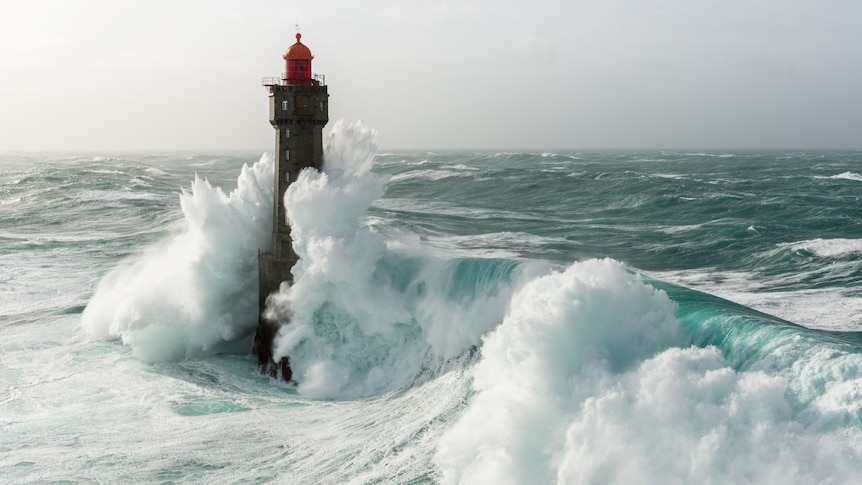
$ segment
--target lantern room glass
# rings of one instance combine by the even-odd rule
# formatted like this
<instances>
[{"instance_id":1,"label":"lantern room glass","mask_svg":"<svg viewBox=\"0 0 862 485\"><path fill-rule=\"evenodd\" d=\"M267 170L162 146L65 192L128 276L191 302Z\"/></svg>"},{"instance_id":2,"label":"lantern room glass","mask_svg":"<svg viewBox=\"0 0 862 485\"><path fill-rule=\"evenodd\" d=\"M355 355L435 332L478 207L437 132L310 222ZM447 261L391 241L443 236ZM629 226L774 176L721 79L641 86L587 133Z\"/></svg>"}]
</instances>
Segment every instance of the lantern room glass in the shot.
<instances>
[{"instance_id":1,"label":"lantern room glass","mask_svg":"<svg viewBox=\"0 0 862 485\"><path fill-rule=\"evenodd\" d=\"M305 59L292 59L287 61L287 78L291 80L296 79L311 79L311 60Z\"/></svg>"}]
</instances>

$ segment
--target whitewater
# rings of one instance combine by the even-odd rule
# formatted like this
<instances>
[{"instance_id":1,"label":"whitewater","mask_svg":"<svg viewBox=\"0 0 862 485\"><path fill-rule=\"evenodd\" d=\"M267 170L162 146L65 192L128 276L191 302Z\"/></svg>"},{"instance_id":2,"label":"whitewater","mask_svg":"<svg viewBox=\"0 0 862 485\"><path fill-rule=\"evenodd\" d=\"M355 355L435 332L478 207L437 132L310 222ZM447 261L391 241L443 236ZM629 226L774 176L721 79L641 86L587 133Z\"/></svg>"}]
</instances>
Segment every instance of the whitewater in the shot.
<instances>
[{"instance_id":1,"label":"whitewater","mask_svg":"<svg viewBox=\"0 0 862 485\"><path fill-rule=\"evenodd\" d=\"M378 152L372 128L338 121L326 131L324 171L305 170L284 196L300 263L293 269L295 282L269 299L268 313L288 323L276 338L275 354L291 356L295 386L260 375L250 351L257 320L257 256L270 242L274 160L267 153L156 153L0 154L0 471L3 483L436 483L449 484L706 483L859 483L862 449L862 152L703 151Z\"/></svg>"}]
</instances>

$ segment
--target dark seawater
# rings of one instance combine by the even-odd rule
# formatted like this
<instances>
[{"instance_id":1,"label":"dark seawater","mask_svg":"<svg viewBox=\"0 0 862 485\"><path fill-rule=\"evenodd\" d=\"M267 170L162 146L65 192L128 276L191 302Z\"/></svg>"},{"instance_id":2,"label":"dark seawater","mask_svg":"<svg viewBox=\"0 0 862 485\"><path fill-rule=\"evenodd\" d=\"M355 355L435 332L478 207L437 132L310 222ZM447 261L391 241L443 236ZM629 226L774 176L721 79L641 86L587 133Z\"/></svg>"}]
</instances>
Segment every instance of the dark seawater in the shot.
<instances>
[{"instance_id":1,"label":"dark seawater","mask_svg":"<svg viewBox=\"0 0 862 485\"><path fill-rule=\"evenodd\" d=\"M858 300L862 269L862 174L861 152L598 152L588 153L572 152L535 154L495 153L385 154L376 158L378 170L394 174L385 197L369 213L397 221L435 246L566 264L581 259L611 257L640 270L716 294L739 297L747 304L810 327L862 329L862 301ZM825 299L811 306L835 303L848 311L810 316L814 308L797 307L794 296L806 299L813 293ZM774 299L789 300L780 305Z\"/></svg>"},{"instance_id":2,"label":"dark seawater","mask_svg":"<svg viewBox=\"0 0 862 485\"><path fill-rule=\"evenodd\" d=\"M301 265L295 269L296 284L270 299L272 314L291 322L277 340L277 352L291 357L300 385L291 386L258 375L249 352L256 319L256 259L271 231L272 157L253 153L3 154L0 160L0 474L4 483L836 483L858 482L862 440L862 152L405 152L375 153L372 131L357 125L336 125L328 142L326 174L306 172L286 195Z\"/></svg>"}]
</instances>

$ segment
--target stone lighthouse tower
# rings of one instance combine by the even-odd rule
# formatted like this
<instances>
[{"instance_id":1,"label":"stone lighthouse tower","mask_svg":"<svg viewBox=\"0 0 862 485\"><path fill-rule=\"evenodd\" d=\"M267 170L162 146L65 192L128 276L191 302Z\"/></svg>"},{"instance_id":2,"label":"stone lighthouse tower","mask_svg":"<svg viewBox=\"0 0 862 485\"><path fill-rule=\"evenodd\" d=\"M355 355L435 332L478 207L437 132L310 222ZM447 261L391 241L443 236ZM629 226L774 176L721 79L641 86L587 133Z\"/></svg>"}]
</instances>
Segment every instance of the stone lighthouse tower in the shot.
<instances>
[{"instance_id":1,"label":"stone lighthouse tower","mask_svg":"<svg viewBox=\"0 0 862 485\"><path fill-rule=\"evenodd\" d=\"M280 78L264 78L262 83L269 93L269 119L276 132L275 141L274 207L271 252L259 254L259 324L255 338L253 351L257 356L260 370L276 378L280 373L282 379L290 381L292 376L287 357L276 363L273 358L273 340L281 324L263 317L267 297L278 290L281 282L292 282L291 268L299 259L293 249L284 200L285 191L292 182L296 180L301 170L309 166L321 170L323 158L322 130L328 120L328 92L322 76L312 74L311 63L313 56L309 48L301 42L301 34L297 33L295 43L289 47L283 57L286 63L285 72Z\"/></svg>"}]
</instances>

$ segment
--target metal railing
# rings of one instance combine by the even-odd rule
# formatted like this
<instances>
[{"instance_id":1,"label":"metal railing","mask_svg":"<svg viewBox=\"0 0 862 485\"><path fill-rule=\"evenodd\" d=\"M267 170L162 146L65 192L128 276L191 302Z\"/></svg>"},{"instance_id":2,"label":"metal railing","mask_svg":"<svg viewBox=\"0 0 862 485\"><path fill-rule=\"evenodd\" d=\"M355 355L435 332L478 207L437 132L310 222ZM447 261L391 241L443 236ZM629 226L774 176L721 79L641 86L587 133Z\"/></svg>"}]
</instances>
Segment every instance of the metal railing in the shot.
<instances>
[{"instance_id":1,"label":"metal railing","mask_svg":"<svg viewBox=\"0 0 862 485\"><path fill-rule=\"evenodd\" d=\"M261 81L261 85L264 86L272 86L279 85L281 84L283 79L278 77L263 77Z\"/></svg>"},{"instance_id":2,"label":"metal railing","mask_svg":"<svg viewBox=\"0 0 862 485\"><path fill-rule=\"evenodd\" d=\"M287 85L287 78L284 74L280 77L263 77L261 81L261 86L266 86ZM325 75L319 74L312 74L312 80L316 81L320 85L325 85Z\"/></svg>"}]
</instances>

